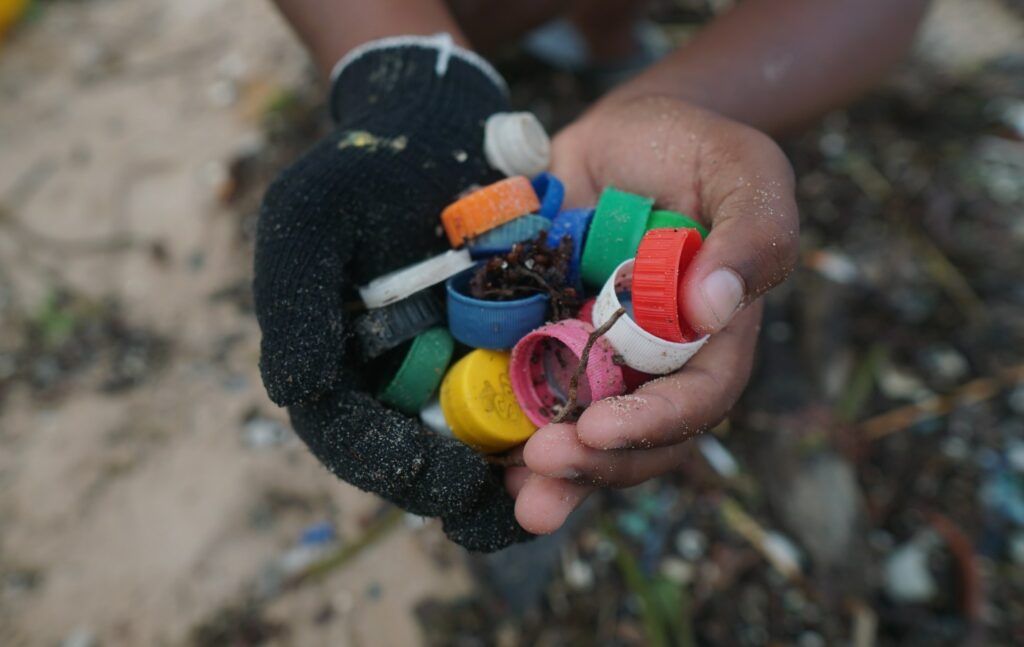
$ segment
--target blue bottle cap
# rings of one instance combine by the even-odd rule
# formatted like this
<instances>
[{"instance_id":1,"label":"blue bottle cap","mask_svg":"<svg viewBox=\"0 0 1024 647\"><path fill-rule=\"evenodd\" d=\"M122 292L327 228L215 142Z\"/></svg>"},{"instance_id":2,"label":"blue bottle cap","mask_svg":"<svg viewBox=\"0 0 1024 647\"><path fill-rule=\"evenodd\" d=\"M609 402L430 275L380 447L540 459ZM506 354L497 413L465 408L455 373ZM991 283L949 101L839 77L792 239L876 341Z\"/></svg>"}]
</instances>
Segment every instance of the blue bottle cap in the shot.
<instances>
[{"instance_id":1,"label":"blue bottle cap","mask_svg":"<svg viewBox=\"0 0 1024 647\"><path fill-rule=\"evenodd\" d=\"M467 346L495 350L510 349L524 336L544 323L550 298L547 294L536 294L523 299L508 301L496 301L476 299L469 295L469 282L477 268L463 271L446 282L449 329L454 338Z\"/></svg>"},{"instance_id":2,"label":"blue bottle cap","mask_svg":"<svg viewBox=\"0 0 1024 647\"><path fill-rule=\"evenodd\" d=\"M468 241L466 245L474 259L508 253L516 243L534 238L540 232L551 228L553 222L539 215L530 214L515 219L496 228L490 230Z\"/></svg>"},{"instance_id":3,"label":"blue bottle cap","mask_svg":"<svg viewBox=\"0 0 1024 647\"><path fill-rule=\"evenodd\" d=\"M548 244L556 248L565 235L569 235L573 243L573 247L567 279L568 284L576 288L578 294L582 295L582 281L580 271L580 265L582 253L586 238L594 213L594 209L574 209L561 212L552 221L548 236Z\"/></svg>"},{"instance_id":4,"label":"blue bottle cap","mask_svg":"<svg viewBox=\"0 0 1024 647\"><path fill-rule=\"evenodd\" d=\"M544 172L534 177L531 182L535 192L541 204L540 215L550 220L554 219L561 209L564 198L564 185L557 177L550 173Z\"/></svg>"}]
</instances>

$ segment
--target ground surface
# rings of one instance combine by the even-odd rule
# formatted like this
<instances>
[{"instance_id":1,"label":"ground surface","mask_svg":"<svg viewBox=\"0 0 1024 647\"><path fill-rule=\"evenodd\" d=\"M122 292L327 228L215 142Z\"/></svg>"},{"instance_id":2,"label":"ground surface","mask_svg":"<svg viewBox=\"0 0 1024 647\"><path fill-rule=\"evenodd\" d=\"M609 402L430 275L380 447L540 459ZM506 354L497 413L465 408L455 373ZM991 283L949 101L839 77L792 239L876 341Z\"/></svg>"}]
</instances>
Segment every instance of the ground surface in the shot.
<instances>
[{"instance_id":1,"label":"ground surface","mask_svg":"<svg viewBox=\"0 0 1024 647\"><path fill-rule=\"evenodd\" d=\"M323 128L318 92L303 54L267 3L239 0L39 2L35 17L0 47L0 645L275 644L389 645L436 644L761 644L1018 642L1024 638L1024 398L1017 374L994 380L1024 361L1024 103L1024 22L1017 2L941 2L915 62L887 87L787 147L799 175L806 265L771 300L759 373L721 439L738 466L713 468L697 450L679 477L599 500L578 524L580 531L507 559L472 562L489 586L474 584L462 553L443 541L437 528L401 518L369 496L335 482L293 438L258 382L258 337L248 290L254 212L267 179ZM503 61L517 102L557 126L583 104L587 87L516 55ZM720 2L678 2L662 11L669 32L681 39ZM317 551L336 558L323 577L288 583L297 561ZM327 520L338 539L299 541L307 527ZM534 587L493 576L541 571L554 574ZM928 417L943 406L929 397L957 394L951 416ZM915 401L933 402L896 419L876 416ZM778 546L797 545L796 566Z\"/></svg>"}]
</instances>

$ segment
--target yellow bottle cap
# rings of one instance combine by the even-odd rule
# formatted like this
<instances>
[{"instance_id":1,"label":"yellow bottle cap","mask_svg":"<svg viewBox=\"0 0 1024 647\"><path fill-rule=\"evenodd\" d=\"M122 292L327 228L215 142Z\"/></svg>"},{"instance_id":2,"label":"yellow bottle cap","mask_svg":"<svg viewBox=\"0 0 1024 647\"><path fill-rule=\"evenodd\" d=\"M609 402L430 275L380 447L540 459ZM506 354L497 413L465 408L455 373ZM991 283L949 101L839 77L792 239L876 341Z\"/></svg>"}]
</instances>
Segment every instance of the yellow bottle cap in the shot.
<instances>
[{"instance_id":1,"label":"yellow bottle cap","mask_svg":"<svg viewBox=\"0 0 1024 647\"><path fill-rule=\"evenodd\" d=\"M537 429L523 413L514 395L508 375L510 353L506 352L478 349L471 352L453 365L441 384L440 403L446 420L456 438L481 452L490 453L500 452L520 444L530 437Z\"/></svg>"}]
</instances>

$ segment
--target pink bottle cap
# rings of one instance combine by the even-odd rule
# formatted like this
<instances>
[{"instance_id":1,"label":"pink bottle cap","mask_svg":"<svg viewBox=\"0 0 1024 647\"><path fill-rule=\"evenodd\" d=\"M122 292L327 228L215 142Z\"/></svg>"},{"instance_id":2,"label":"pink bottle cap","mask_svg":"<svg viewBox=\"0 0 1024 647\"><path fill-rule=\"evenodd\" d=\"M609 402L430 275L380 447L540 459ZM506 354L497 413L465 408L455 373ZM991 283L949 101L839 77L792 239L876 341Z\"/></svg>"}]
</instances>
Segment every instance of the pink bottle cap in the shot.
<instances>
[{"instance_id":1,"label":"pink bottle cap","mask_svg":"<svg viewBox=\"0 0 1024 647\"><path fill-rule=\"evenodd\" d=\"M567 400L570 380L578 365L585 345L594 328L591 324L575 319L568 319L538 328L519 341L512 351L509 373L512 387L522 409L534 424L542 426L550 422ZM577 404L584 406L604 398L623 394L626 389L621 368L614 361L614 351L609 343L601 336L591 349L586 369L577 389Z\"/></svg>"}]
</instances>

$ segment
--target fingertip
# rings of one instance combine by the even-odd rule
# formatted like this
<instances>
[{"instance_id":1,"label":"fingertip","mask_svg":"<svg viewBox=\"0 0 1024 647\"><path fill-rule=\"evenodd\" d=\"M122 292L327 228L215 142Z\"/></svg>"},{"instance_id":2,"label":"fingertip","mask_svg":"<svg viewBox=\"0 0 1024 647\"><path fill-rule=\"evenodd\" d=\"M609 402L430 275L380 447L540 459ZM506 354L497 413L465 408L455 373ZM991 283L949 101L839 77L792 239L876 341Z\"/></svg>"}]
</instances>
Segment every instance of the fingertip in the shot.
<instances>
[{"instance_id":1,"label":"fingertip","mask_svg":"<svg viewBox=\"0 0 1024 647\"><path fill-rule=\"evenodd\" d=\"M567 481L531 474L522 487L515 502L515 514L517 522L528 532L539 535L551 534L561 527L569 515L594 489L590 486L577 485Z\"/></svg>"},{"instance_id":2,"label":"fingertip","mask_svg":"<svg viewBox=\"0 0 1024 647\"><path fill-rule=\"evenodd\" d=\"M571 462L573 457L573 451L577 444L575 424L559 423L545 426L536 432L527 442L523 449L523 459L529 469L536 473L551 477L571 479L579 475L572 470Z\"/></svg>"},{"instance_id":3,"label":"fingertip","mask_svg":"<svg viewBox=\"0 0 1024 647\"><path fill-rule=\"evenodd\" d=\"M720 266L705 272L698 265L686 276L680 285L680 302L683 317L695 331L701 334L713 334L728 325L742 305L746 292L745 282L735 270L725 266Z\"/></svg>"}]
</instances>

